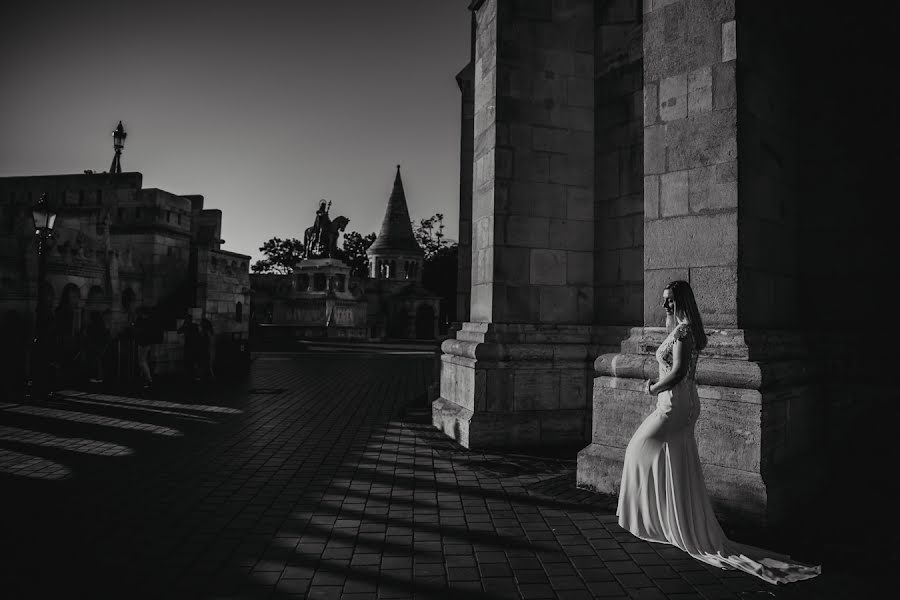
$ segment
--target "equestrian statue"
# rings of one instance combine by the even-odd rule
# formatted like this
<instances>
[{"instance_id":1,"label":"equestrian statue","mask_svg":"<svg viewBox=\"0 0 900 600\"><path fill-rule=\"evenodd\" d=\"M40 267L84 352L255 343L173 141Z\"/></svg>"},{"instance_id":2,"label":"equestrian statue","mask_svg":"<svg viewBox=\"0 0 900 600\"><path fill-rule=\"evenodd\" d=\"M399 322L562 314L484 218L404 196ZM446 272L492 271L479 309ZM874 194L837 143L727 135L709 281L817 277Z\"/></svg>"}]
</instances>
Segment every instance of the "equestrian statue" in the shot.
<instances>
[{"instance_id":1,"label":"equestrian statue","mask_svg":"<svg viewBox=\"0 0 900 600\"><path fill-rule=\"evenodd\" d=\"M338 216L332 221L328 214L332 202L322 199L316 214L314 225L306 229L304 235L304 258L308 259L315 258L332 258L337 256L337 244L340 233L344 231L350 220L344 216Z\"/></svg>"}]
</instances>

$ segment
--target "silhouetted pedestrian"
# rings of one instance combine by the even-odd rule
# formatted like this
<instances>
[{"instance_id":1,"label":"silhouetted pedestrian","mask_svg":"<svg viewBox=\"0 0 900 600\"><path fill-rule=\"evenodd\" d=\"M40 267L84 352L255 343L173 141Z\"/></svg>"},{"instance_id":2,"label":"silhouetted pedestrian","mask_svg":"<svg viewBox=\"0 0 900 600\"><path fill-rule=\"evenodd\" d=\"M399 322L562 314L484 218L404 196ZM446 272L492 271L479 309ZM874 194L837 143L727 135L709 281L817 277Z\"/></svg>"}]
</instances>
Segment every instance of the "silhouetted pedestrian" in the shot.
<instances>
[{"instance_id":1,"label":"silhouetted pedestrian","mask_svg":"<svg viewBox=\"0 0 900 600\"><path fill-rule=\"evenodd\" d=\"M210 381L214 378L214 373L213 369L215 354L215 337L212 323L209 319L205 318L201 320L200 334L199 355L200 376Z\"/></svg>"},{"instance_id":2,"label":"silhouetted pedestrian","mask_svg":"<svg viewBox=\"0 0 900 600\"><path fill-rule=\"evenodd\" d=\"M134 337L137 354L137 361L143 383L143 388L148 388L152 386L153 380L149 362L153 344L155 340L155 333L153 327L153 323L148 310L142 307L138 310L137 317L134 324Z\"/></svg>"},{"instance_id":3,"label":"silhouetted pedestrian","mask_svg":"<svg viewBox=\"0 0 900 600\"><path fill-rule=\"evenodd\" d=\"M90 322L87 328L85 338L85 347L90 375L89 378L92 383L102 383L104 379L104 363L107 351L112 340L111 334L107 322L111 311L107 310L102 313L96 311L91 313Z\"/></svg>"},{"instance_id":4,"label":"silhouetted pedestrian","mask_svg":"<svg viewBox=\"0 0 900 600\"><path fill-rule=\"evenodd\" d=\"M194 323L190 314L187 314L182 325L177 332L184 335L184 348L183 363L185 375L189 380L194 379L199 356L200 346L200 332L196 323Z\"/></svg>"}]
</instances>

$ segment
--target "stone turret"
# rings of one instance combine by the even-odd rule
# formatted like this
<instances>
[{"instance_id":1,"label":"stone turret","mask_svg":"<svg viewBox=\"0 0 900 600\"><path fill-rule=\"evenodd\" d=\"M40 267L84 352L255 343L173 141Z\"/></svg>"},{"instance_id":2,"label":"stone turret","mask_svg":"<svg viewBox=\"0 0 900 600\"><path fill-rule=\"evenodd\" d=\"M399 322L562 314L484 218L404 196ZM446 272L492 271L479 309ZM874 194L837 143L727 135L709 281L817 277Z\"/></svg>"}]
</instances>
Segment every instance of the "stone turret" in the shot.
<instances>
[{"instance_id":1,"label":"stone turret","mask_svg":"<svg viewBox=\"0 0 900 600\"><path fill-rule=\"evenodd\" d=\"M411 224L403 185L398 164L392 192L389 198L383 222L378 236L367 252L370 264L370 277L374 279L417 282L421 280L422 264L424 260L424 252L416 241Z\"/></svg>"}]
</instances>

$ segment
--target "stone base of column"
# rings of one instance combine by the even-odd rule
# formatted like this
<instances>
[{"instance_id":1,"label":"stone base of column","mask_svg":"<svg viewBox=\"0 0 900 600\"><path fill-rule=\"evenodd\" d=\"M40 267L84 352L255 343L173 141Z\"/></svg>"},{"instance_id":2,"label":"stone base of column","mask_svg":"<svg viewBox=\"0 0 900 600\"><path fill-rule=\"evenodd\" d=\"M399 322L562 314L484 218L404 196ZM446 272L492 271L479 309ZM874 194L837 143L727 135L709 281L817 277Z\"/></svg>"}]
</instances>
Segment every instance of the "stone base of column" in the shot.
<instances>
[{"instance_id":1,"label":"stone base of column","mask_svg":"<svg viewBox=\"0 0 900 600\"><path fill-rule=\"evenodd\" d=\"M702 408L696 435L707 488L718 513L736 524L770 528L785 521L795 509L813 500L822 487L826 465L820 451L825 438L824 363L812 360L805 340L800 334L733 330L708 331L709 342L698 364L697 377ZM658 378L657 364L653 353L667 333L663 328L635 328L619 353L599 356L594 365L598 375L593 386L592 442L578 454L577 486L601 492L618 494L624 451L633 433L655 407L655 399L642 391L645 380Z\"/></svg>"},{"instance_id":2,"label":"stone base of column","mask_svg":"<svg viewBox=\"0 0 900 600\"><path fill-rule=\"evenodd\" d=\"M442 343L441 395L432 405L433 425L468 448L505 448L572 445L590 439L590 390L594 359L599 353L616 348L628 329L572 325L464 323L454 338Z\"/></svg>"}]
</instances>

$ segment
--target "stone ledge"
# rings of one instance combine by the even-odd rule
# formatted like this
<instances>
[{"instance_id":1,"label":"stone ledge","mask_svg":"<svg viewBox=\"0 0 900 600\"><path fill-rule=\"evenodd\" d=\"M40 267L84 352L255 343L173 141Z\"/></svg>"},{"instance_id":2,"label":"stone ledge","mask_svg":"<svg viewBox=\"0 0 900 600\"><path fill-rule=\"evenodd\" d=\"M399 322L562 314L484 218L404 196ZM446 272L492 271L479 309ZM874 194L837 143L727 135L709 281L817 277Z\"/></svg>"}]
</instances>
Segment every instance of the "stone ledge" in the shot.
<instances>
[{"instance_id":1,"label":"stone ledge","mask_svg":"<svg viewBox=\"0 0 900 600\"><path fill-rule=\"evenodd\" d=\"M777 386L802 383L827 375L831 368L820 354L833 348L833 344L823 346L822 337L798 332L779 331L771 332L734 329L707 329L708 344L701 354L697 368L697 382L701 385L761 390ZM637 379L654 379L658 377L658 367L654 354L656 349L669 333L663 327L638 327L631 329L631 336L621 343L621 352L604 354L597 357L594 364L595 372L601 376Z\"/></svg>"},{"instance_id":2,"label":"stone ledge","mask_svg":"<svg viewBox=\"0 0 900 600\"><path fill-rule=\"evenodd\" d=\"M628 336L630 329L625 326L613 326L562 324L502 323L473 322L463 322L455 338L461 341L512 344L547 343L581 343L595 345L619 345Z\"/></svg>"},{"instance_id":3,"label":"stone ledge","mask_svg":"<svg viewBox=\"0 0 900 600\"><path fill-rule=\"evenodd\" d=\"M703 352L717 358L762 361L808 358L810 354L811 336L807 333L796 331L785 331L706 328L708 343ZM635 327L630 330L630 336L622 342L622 352L629 354L652 354L669 333L665 327Z\"/></svg>"},{"instance_id":4,"label":"stone ledge","mask_svg":"<svg viewBox=\"0 0 900 600\"><path fill-rule=\"evenodd\" d=\"M487 342L477 342L463 341L456 339L449 339L442 342L441 349L445 355L483 361L505 362L509 361L524 362L544 362L552 364L570 362L578 362L585 363L593 359L600 351L600 347L583 344L562 344L558 343L532 344L503 344Z\"/></svg>"},{"instance_id":5,"label":"stone ledge","mask_svg":"<svg viewBox=\"0 0 900 600\"><path fill-rule=\"evenodd\" d=\"M535 410L508 412L474 412L443 397L438 397L432 404L432 425L443 433L469 449L507 448L534 445L546 446L572 444L574 434L580 429L582 438L587 439L586 422L587 409L558 409L553 411Z\"/></svg>"},{"instance_id":6,"label":"stone ledge","mask_svg":"<svg viewBox=\"0 0 900 600\"><path fill-rule=\"evenodd\" d=\"M803 360L784 360L776 362L757 362L746 360L703 358L702 354L698 362L696 379L699 386L717 386L743 389L762 390L776 386L797 384L813 380L826 375L826 366L822 362L811 359ZM594 361L594 368L598 376L628 379L657 379L659 375L658 364L654 356L631 354L602 354Z\"/></svg>"},{"instance_id":7,"label":"stone ledge","mask_svg":"<svg viewBox=\"0 0 900 600\"><path fill-rule=\"evenodd\" d=\"M503 362L510 361L542 362L552 364L593 360L600 352L613 350L618 347L627 331L626 327L609 327L597 326L472 323L466 322L456 331L454 337L442 342L441 350L447 356L483 361Z\"/></svg>"}]
</instances>

